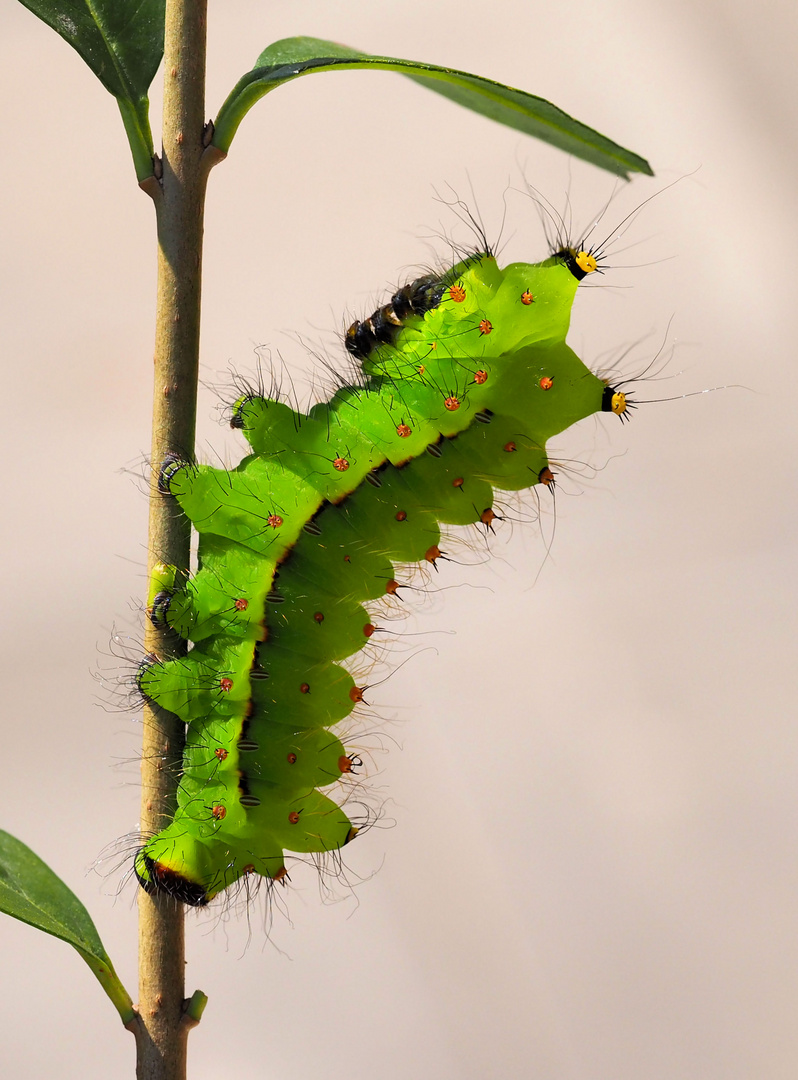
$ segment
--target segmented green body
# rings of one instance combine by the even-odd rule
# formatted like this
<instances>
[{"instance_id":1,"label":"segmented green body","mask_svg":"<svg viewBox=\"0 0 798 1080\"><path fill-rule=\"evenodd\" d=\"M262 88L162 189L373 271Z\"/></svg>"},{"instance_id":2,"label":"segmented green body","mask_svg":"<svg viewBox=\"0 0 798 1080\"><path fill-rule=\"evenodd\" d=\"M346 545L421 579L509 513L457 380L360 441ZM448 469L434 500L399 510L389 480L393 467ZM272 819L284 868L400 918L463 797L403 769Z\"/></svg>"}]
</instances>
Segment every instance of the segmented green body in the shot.
<instances>
[{"instance_id":1,"label":"segmented green body","mask_svg":"<svg viewBox=\"0 0 798 1080\"><path fill-rule=\"evenodd\" d=\"M284 852L335 852L356 832L345 812L323 791L352 767L352 759L330 729L346 717L363 696L341 661L362 649L374 628L365 604L396 592L402 563L433 562L440 556L440 525L491 525L495 489L517 491L551 480L545 443L581 418L610 407L606 383L590 372L565 343L578 277L570 251L536 264L515 263L500 270L491 254L471 257L403 300L399 294L367 323L352 326L348 348L362 359L362 377L303 415L281 402L247 394L234 405L233 421L253 450L230 472L170 458L161 470L162 489L172 495L200 533L198 572L179 589L156 587L151 615L195 644L185 659L162 662L152 658L141 669L138 683L145 696L181 717L189 726L182 774L173 822L141 847L135 869L144 888L164 890L191 904L202 904L247 873L274 879L284 875ZM388 341L371 340L384 325ZM159 585L174 585L167 568Z\"/></svg>"}]
</instances>

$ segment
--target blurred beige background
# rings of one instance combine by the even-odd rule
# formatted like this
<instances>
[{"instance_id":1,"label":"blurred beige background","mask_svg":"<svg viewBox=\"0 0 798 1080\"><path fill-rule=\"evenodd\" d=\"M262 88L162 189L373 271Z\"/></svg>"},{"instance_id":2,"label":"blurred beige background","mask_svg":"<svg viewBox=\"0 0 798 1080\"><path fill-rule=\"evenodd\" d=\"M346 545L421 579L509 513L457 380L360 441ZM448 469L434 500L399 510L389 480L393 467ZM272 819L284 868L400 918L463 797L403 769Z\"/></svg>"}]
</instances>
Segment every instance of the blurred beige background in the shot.
<instances>
[{"instance_id":1,"label":"blurred beige background","mask_svg":"<svg viewBox=\"0 0 798 1080\"><path fill-rule=\"evenodd\" d=\"M606 365L637 341L620 370L639 373L665 339L665 381L643 383L639 398L667 397L730 384L736 388L641 408L628 427L607 416L563 440L561 456L595 466L565 477L542 530L505 527L484 567L447 566L396 655L425 649L378 690L374 726L389 746L371 786L393 828L373 830L346 851L355 890L325 905L312 872L297 872L266 940L263 911L190 919L188 986L211 993L205 1020L191 1038L191 1080L312 1077L447 1080L792 1080L798 1048L798 932L795 526L796 7L788 3L609 0L577 5L463 0L289 4L218 0L211 2L208 115L269 41L300 32L474 71L538 93L650 159L658 175L622 188L605 216L606 232L650 194L683 177L639 213L601 289L579 290L571 341L588 363ZM2 147L3 599L3 825L52 863L86 902L125 982L135 988L135 887L86 872L104 845L137 826L137 716L117 711L91 673L128 675L139 649L147 502L137 478L147 446L154 280L152 206L137 189L116 106L71 49L13 0L0 0ZM455 107L396 75L356 72L308 78L278 91L245 120L228 162L213 173L208 207L203 372L209 384L229 386L228 368L252 372L261 345L298 373L310 363L296 333L337 357L336 332L441 245L428 238L454 221L433 195L452 185L498 234L507 199L504 259L539 259L545 246L534 204L514 191L526 180L586 225L614 190L611 177ZM69 947L0 919L0 1072L10 1078L132 1076L133 1043ZM218 421L218 397L209 390L201 402L200 454L236 461L242 446Z\"/></svg>"}]
</instances>

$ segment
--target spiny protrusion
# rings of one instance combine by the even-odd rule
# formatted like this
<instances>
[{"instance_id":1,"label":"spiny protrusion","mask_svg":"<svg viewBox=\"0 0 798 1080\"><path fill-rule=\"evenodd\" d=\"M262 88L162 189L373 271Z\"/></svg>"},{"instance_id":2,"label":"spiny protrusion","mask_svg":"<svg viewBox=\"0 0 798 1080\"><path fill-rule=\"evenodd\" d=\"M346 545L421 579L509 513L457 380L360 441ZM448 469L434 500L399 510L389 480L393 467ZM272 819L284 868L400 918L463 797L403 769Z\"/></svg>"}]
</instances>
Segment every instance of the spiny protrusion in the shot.
<instances>
[{"instance_id":1,"label":"spiny protrusion","mask_svg":"<svg viewBox=\"0 0 798 1080\"><path fill-rule=\"evenodd\" d=\"M579 282L588 274L594 272L598 269L598 262L596 257L592 252L582 249L577 251L575 247L567 247L555 252L555 257L559 259Z\"/></svg>"},{"instance_id":2,"label":"spiny protrusion","mask_svg":"<svg viewBox=\"0 0 798 1080\"><path fill-rule=\"evenodd\" d=\"M610 411L617 415L622 416L627 412L627 399L625 393L607 384L602 395L602 411Z\"/></svg>"},{"instance_id":3,"label":"spiny protrusion","mask_svg":"<svg viewBox=\"0 0 798 1080\"><path fill-rule=\"evenodd\" d=\"M440 549L437 545L433 544L427 550L424 555L424 559L429 562L434 566L435 566L437 559L441 557L442 553Z\"/></svg>"}]
</instances>

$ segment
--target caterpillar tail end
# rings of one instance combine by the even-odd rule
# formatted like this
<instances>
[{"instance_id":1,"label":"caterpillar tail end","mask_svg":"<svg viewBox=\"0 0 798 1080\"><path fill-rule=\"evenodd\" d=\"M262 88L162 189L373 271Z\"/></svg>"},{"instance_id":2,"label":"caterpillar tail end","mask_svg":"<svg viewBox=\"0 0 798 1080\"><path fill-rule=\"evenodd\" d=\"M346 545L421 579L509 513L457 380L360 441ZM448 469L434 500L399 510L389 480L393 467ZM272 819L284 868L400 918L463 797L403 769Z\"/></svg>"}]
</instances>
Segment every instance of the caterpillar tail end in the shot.
<instances>
[{"instance_id":1,"label":"caterpillar tail end","mask_svg":"<svg viewBox=\"0 0 798 1080\"><path fill-rule=\"evenodd\" d=\"M203 885L190 879L148 855L143 846L137 853L134 862L134 870L140 886L150 895L167 895L189 906L196 907L206 906L211 898Z\"/></svg>"},{"instance_id":2,"label":"caterpillar tail end","mask_svg":"<svg viewBox=\"0 0 798 1080\"><path fill-rule=\"evenodd\" d=\"M140 885L150 895L167 896L188 906L199 908L205 907L227 888L253 875L265 878L274 883L281 881L287 877L282 850L263 855L241 851L236 854L223 844L223 850L211 850L200 841L190 842L186 848L185 822L177 830L173 828L155 836L139 848L134 859L134 871Z\"/></svg>"}]
</instances>

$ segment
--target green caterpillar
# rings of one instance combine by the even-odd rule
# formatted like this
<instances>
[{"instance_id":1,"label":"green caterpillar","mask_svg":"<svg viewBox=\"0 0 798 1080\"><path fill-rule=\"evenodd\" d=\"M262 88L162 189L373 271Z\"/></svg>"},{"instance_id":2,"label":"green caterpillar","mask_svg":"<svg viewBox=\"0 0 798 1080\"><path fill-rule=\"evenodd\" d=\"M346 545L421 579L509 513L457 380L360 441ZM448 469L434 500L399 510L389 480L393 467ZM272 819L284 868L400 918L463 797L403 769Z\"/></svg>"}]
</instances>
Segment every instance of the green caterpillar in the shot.
<instances>
[{"instance_id":1,"label":"green caterpillar","mask_svg":"<svg viewBox=\"0 0 798 1080\"><path fill-rule=\"evenodd\" d=\"M199 907L247 874L278 880L285 875L284 853L335 853L358 832L341 807L323 791L360 764L331 731L363 699L363 690L340 662L361 650L375 629L364 603L397 593L402 575L394 564L434 562L441 556L441 525L492 525L495 489L517 491L554 481L545 449L548 439L597 411L626 412L626 396L587 369L565 342L578 281L598 267L593 253L566 246L541 263L500 266L488 250L471 255L443 274L427 274L404 287L370 317L349 327L344 343L361 368L355 378L304 415L282 402L247 393L234 404L231 425L241 430L253 450L230 472L170 456L161 467L159 488L178 503L200 534L197 573L176 589L176 569L162 566L151 584L149 618L194 643L186 658L164 661L148 656L136 678L144 697L177 714L189 726L174 819L136 852L135 870L142 887Z\"/></svg>"}]
</instances>

